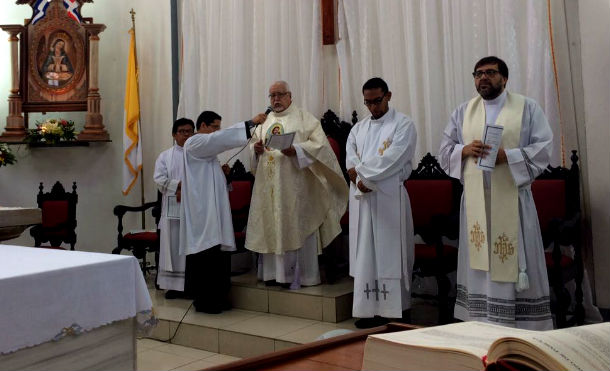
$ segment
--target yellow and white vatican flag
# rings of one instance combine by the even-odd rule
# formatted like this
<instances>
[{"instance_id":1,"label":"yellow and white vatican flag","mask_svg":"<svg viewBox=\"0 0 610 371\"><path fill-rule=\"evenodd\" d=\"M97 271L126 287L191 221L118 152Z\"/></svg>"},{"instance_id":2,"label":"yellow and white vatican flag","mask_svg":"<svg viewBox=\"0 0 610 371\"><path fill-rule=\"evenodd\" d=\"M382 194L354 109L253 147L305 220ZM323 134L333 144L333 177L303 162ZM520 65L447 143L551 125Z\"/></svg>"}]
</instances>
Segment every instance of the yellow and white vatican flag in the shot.
<instances>
[{"instance_id":1,"label":"yellow and white vatican flag","mask_svg":"<svg viewBox=\"0 0 610 371\"><path fill-rule=\"evenodd\" d=\"M124 118L123 133L124 162L123 165L123 186L122 191L124 195L127 195L133 187L142 168L142 148L140 128L140 113L138 83L138 72L135 39L135 31L132 27L129 32L131 36L126 82L124 104L125 114Z\"/></svg>"}]
</instances>

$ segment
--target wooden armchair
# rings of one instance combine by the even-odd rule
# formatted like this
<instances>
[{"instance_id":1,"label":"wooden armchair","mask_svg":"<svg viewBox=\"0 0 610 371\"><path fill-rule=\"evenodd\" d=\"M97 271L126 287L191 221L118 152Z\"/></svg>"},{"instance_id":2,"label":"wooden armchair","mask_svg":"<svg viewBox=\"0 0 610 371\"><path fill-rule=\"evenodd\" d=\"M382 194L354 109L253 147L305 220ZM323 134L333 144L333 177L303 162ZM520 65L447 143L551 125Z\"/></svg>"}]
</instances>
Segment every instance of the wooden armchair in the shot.
<instances>
[{"instance_id":1,"label":"wooden armchair","mask_svg":"<svg viewBox=\"0 0 610 371\"><path fill-rule=\"evenodd\" d=\"M452 318L452 306L449 300L450 283L447 274L457 269L457 248L443 243L444 235L450 239L457 239L459 234L459 210L462 187L459 181L446 175L434 157L429 153L424 156L419 165L404 183L410 198L415 235L419 235L425 243L415 244L415 254L413 274L422 277L436 277L438 293L439 324L448 323Z\"/></svg>"},{"instance_id":2,"label":"wooden armchair","mask_svg":"<svg viewBox=\"0 0 610 371\"><path fill-rule=\"evenodd\" d=\"M118 205L114 207L113 212L118 218L117 234L117 245L112 251L113 254L120 254L122 250L126 250L131 251L134 256L141 261L140 263L143 273L147 273L149 271L157 268L159 256L160 232L158 228L154 231L142 231L123 234L123 218L127 212L143 212L151 208L151 213L155 220L155 224L158 225L161 214L161 193L157 191L157 200L153 202L149 202L139 206ZM155 265L153 266L147 262L147 253L155 252Z\"/></svg>"},{"instance_id":3,"label":"wooden armchair","mask_svg":"<svg viewBox=\"0 0 610 371\"><path fill-rule=\"evenodd\" d=\"M554 299L551 303L551 308L555 316L557 327L561 328L573 325L584 325L583 293L582 289L583 271L582 255L580 237L580 195L578 157L576 151L572 151L571 159L572 163L570 169L549 166L531 185L532 194L536 205L542 237L545 248L553 246L552 252L546 252L545 256L549 283ZM564 285L573 280L577 283L573 299ZM563 255L561 250L561 246L572 246L574 250L574 256ZM570 314L571 318L567 319Z\"/></svg>"},{"instance_id":4,"label":"wooden armchair","mask_svg":"<svg viewBox=\"0 0 610 371\"><path fill-rule=\"evenodd\" d=\"M346 142L353 125L345 121L340 121L336 114L332 110L328 110L324 114L321 120L321 124L331 147L336 156L346 181L349 186L349 178L345 164L346 160ZM341 235L330 244L331 245L324 249L322 257L326 282L330 284L334 283L336 279L349 271L348 260L342 250ZM348 235L349 231L349 212L347 209L340 221L342 231L342 235ZM357 122L357 113L353 110L352 119L353 123Z\"/></svg>"},{"instance_id":5,"label":"wooden armchair","mask_svg":"<svg viewBox=\"0 0 610 371\"><path fill-rule=\"evenodd\" d=\"M346 150L346 142L352 127L352 125L344 121L340 121L336 114L332 110L328 110L324 114L321 120L322 127L336 156L347 183L349 182L349 178L347 174L347 169L345 168ZM352 120L357 120L356 111L354 111Z\"/></svg>"},{"instance_id":6,"label":"wooden armchair","mask_svg":"<svg viewBox=\"0 0 610 371\"><path fill-rule=\"evenodd\" d=\"M231 210L234 233L237 251L243 251L245 242L246 232L246 228L248 220L252 190L254 182L254 177L251 172L246 172L244 166L238 159L233 166L228 177L231 183L231 190L229 193L229 199Z\"/></svg>"},{"instance_id":7,"label":"wooden armchair","mask_svg":"<svg viewBox=\"0 0 610 371\"><path fill-rule=\"evenodd\" d=\"M35 246L40 247L43 242L50 242L52 247L59 247L64 242L69 244L72 251L76 242L76 234L75 229L77 225L76 216L76 205L78 201L78 196L76 193L76 182L73 182L72 188L72 192L68 193L58 180L52 187L51 192L43 193L43 182L40 183L37 198L38 207L42 210L42 224L34 226L30 231L31 236L35 239Z\"/></svg>"}]
</instances>

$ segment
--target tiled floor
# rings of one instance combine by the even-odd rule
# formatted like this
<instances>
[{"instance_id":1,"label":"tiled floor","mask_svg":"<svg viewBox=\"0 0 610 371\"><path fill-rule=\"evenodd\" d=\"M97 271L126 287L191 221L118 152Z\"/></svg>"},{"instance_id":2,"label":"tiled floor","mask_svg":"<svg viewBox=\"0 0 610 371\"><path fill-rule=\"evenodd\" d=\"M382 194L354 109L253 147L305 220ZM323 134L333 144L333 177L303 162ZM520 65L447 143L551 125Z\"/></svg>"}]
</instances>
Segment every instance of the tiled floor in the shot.
<instances>
[{"instance_id":1,"label":"tiled floor","mask_svg":"<svg viewBox=\"0 0 610 371\"><path fill-rule=\"evenodd\" d=\"M238 360L239 358L173 344L163 342L149 339L137 339L137 371L144 371L153 370L157 371L180 370L198 370Z\"/></svg>"},{"instance_id":2,"label":"tiled floor","mask_svg":"<svg viewBox=\"0 0 610 371\"><path fill-rule=\"evenodd\" d=\"M263 310L233 309L218 315L213 315L196 312L191 305L191 301L181 299L165 300L163 290L156 290L150 282L149 289L157 317L161 321L150 337L164 340L173 336L172 344L150 339L138 339L138 370L197 370L256 355L272 352L317 340L321 338L356 330L353 318L336 323L276 314L266 312L274 306L288 307L291 300L293 306L304 307L312 297L317 296L328 300L352 291L353 283L349 280L331 286L323 285L300 289L297 294L278 288L267 288L248 274L241 277L234 277L234 289L257 288L268 290L269 299L264 298L264 303L259 305ZM428 326L436 323L437 310L434 302L418 298L412 298L412 318L414 324ZM276 293L291 294L286 296L289 303L274 303ZM247 300L260 300L255 295ZM246 295L253 290L243 290Z\"/></svg>"}]
</instances>

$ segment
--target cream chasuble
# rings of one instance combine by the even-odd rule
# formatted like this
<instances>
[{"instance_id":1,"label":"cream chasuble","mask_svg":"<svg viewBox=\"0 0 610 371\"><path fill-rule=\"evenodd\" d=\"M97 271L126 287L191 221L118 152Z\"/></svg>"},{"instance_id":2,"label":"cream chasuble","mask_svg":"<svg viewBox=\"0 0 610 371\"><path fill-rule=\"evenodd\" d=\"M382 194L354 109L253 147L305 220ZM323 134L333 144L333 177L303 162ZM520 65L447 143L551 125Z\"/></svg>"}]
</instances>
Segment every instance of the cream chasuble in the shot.
<instances>
[{"instance_id":1,"label":"cream chasuble","mask_svg":"<svg viewBox=\"0 0 610 371\"><path fill-rule=\"evenodd\" d=\"M272 253L281 255L285 252L300 249L308 236L319 230L320 236L319 252L339 234L341 229L339 222L347 207L348 189L336 157L329 144L318 120L308 113L291 104L289 108L279 113L271 112L264 123L254 130L252 144L261 138L265 141L273 134L295 133L293 145L300 147L314 163L300 170L296 158L283 155L279 150L267 150L252 161L252 171L256 176L249 215L245 245L247 249L261 253Z\"/></svg>"},{"instance_id":2,"label":"cream chasuble","mask_svg":"<svg viewBox=\"0 0 610 371\"><path fill-rule=\"evenodd\" d=\"M511 174L508 164L497 164L491 175L491 203L489 207L491 228L488 229L488 218L485 202L485 194L482 171L476 165L474 161L468 160L464 166L464 190L466 206L466 216L469 234L469 251L471 268L487 271L491 269L491 276L493 281L507 282L518 282L518 256L519 252L518 233L519 228L518 189ZM505 148L513 148L518 147L525 99L522 95L507 93L506 101L495 123L504 127L501 146ZM463 133L465 143L469 143L476 139L480 139L486 122L484 102L478 95L469 102L464 116ZM487 230L491 230L491 236L487 236ZM489 251L491 242L491 255Z\"/></svg>"}]
</instances>

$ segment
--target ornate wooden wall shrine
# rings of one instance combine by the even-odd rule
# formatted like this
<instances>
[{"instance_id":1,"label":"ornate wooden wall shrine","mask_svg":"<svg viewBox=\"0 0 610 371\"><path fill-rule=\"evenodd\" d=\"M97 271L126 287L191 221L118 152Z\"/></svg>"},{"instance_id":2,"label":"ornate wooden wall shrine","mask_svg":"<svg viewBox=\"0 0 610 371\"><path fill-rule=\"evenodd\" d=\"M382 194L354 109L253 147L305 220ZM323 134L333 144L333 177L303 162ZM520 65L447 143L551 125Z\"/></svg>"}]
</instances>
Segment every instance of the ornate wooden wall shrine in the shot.
<instances>
[{"instance_id":1,"label":"ornate wooden wall shrine","mask_svg":"<svg viewBox=\"0 0 610 371\"><path fill-rule=\"evenodd\" d=\"M9 112L4 131L0 137L1 142L22 142L25 138L28 125L28 112L51 112L86 111L85 124L77 139L83 141L106 141L110 138L103 124L103 118L100 112L101 98L98 87L98 50L99 34L105 29L105 25L93 23L92 18L84 18L80 16L82 5L93 0L18 0L15 4L26 4L32 7L32 18L26 20L24 25L0 25L3 30L9 33L11 68L11 87L9 97Z\"/></svg>"}]
</instances>

